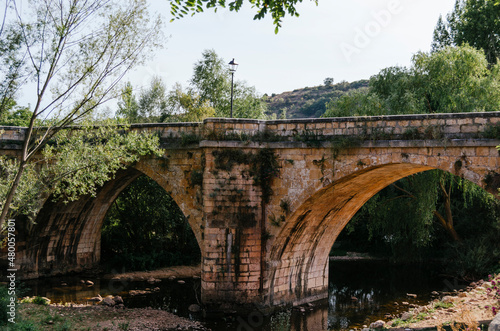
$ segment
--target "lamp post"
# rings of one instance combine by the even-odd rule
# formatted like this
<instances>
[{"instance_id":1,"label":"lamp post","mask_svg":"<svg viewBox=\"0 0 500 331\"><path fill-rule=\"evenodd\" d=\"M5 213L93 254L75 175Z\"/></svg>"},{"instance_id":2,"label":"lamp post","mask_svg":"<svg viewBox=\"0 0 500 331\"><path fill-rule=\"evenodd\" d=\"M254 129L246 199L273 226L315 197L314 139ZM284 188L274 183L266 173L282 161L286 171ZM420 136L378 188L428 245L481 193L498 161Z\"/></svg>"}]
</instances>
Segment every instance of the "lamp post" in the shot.
<instances>
[{"instance_id":1,"label":"lamp post","mask_svg":"<svg viewBox=\"0 0 500 331\"><path fill-rule=\"evenodd\" d=\"M231 74L231 108L230 117L233 118L233 90L234 74L238 66L238 65L233 58L229 63L229 70Z\"/></svg>"}]
</instances>

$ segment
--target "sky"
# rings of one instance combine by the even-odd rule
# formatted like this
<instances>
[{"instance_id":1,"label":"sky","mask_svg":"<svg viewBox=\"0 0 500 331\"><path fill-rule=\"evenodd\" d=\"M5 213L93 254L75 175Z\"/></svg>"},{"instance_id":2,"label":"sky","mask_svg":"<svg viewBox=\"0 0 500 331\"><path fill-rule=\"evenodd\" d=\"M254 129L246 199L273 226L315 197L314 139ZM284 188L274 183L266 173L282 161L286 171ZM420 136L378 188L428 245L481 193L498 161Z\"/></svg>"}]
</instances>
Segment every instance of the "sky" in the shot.
<instances>
[{"instance_id":1,"label":"sky","mask_svg":"<svg viewBox=\"0 0 500 331\"><path fill-rule=\"evenodd\" d=\"M275 35L271 17L254 21L255 10L247 3L240 12L235 13L225 9L219 9L216 14L212 9L171 22L170 7L168 0L151 0L151 12L161 14L165 22L164 31L167 38L163 46L147 64L136 69L126 77L136 87L146 87L153 76L160 76L169 88L179 81L185 87L192 75L194 63L201 59L202 51L212 49L228 63L233 57L239 65L234 80L244 80L262 94L280 93L300 88L322 85L325 78L332 77L335 83L345 80L349 82L367 78L390 66L410 66L412 55L420 51L429 52L433 31L440 14L444 16L453 9L455 0L320 0L317 6L311 0L304 0L296 6L301 17L284 17L280 31Z\"/></svg>"}]
</instances>

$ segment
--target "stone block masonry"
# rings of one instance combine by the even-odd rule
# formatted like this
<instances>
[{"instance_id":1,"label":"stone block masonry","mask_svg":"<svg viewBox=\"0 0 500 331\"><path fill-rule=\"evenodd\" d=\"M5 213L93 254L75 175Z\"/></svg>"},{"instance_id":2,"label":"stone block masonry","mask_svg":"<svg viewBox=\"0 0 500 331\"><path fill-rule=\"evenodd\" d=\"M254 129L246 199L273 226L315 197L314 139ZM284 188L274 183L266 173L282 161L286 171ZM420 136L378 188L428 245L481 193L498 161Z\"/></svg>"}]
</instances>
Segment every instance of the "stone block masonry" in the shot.
<instances>
[{"instance_id":1,"label":"stone block masonry","mask_svg":"<svg viewBox=\"0 0 500 331\"><path fill-rule=\"evenodd\" d=\"M440 169L467 179L496 195L500 181L500 157L496 146L500 145L500 112L485 113L441 114L283 120L269 121L238 119L208 119L201 123L173 123L132 125L131 130L156 132L165 151L162 158L145 158L121 172L101 188L95 197L84 197L65 206L48 200L37 216L35 225L19 238L18 262L21 276L30 277L71 272L97 267L100 256L100 233L104 217L110 205L122 190L141 174L145 174L159 183L174 199L185 215L198 241L202 255L201 278L203 303L217 307L252 305L262 309L285 305L295 305L326 298L328 285L328 253L338 235L361 206L384 187L406 176L433 169ZM16 157L24 135L24 128L0 127L0 154Z\"/></svg>"}]
</instances>

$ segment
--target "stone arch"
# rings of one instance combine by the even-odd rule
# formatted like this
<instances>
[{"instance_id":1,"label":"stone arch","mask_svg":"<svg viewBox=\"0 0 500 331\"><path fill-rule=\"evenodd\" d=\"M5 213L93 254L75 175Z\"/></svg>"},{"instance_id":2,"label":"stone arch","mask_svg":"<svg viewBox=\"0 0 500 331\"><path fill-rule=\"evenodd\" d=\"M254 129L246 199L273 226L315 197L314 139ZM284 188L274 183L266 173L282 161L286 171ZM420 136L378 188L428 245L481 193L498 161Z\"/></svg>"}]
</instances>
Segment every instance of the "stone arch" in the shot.
<instances>
[{"instance_id":1,"label":"stone arch","mask_svg":"<svg viewBox=\"0 0 500 331\"><path fill-rule=\"evenodd\" d=\"M202 248L200 229L202 210L196 202L195 190L187 187L184 176L180 177L174 172L166 171L158 164L159 160L148 159L140 162L131 167L117 172L114 177L98 190L96 196L84 196L76 201L65 204L47 199L43 207L38 214L22 250L19 255L21 269L25 278L32 278L47 275L63 274L70 272L77 272L96 267L100 261L100 238L102 225L108 209L121 192L138 177L144 174L157 182L170 195L180 208L192 228L200 248Z\"/></svg>"},{"instance_id":2,"label":"stone arch","mask_svg":"<svg viewBox=\"0 0 500 331\"><path fill-rule=\"evenodd\" d=\"M326 298L328 294L328 257L332 246L339 234L355 214L368 200L385 187L398 180L407 176L436 168L431 166L407 163L389 163L370 167L348 174L316 192L302 203L287 220L273 242L269 251L268 276L265 288L268 289L267 301L271 306L290 303L295 305ZM480 177L471 172L464 177L481 186Z\"/></svg>"}]
</instances>

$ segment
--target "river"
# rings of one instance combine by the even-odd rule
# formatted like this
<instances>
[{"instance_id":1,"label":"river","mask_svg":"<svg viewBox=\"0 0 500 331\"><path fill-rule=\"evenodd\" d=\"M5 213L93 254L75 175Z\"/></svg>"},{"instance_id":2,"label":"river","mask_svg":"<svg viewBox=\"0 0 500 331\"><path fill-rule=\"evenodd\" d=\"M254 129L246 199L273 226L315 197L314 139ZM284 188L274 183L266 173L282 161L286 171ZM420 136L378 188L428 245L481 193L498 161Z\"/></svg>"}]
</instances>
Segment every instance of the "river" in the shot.
<instances>
[{"instance_id":1,"label":"river","mask_svg":"<svg viewBox=\"0 0 500 331\"><path fill-rule=\"evenodd\" d=\"M258 311L248 312L247 316L213 316L206 318L200 313L191 313L187 308L192 304L198 304L200 295L200 279L186 279L179 283L178 280L164 280L159 283L117 281L91 278L95 285L89 286L81 283L82 277L58 277L27 281L23 285L27 287L26 296L46 296L54 302L64 302L84 303L88 298L98 295L122 295L126 306L130 308L147 307L160 308L177 314L181 316L203 321L205 325L215 331L226 330L260 331L291 330L295 331L338 330L348 330L361 327L379 319L385 319L408 309L413 305L423 304L432 299L431 291L451 291L459 288L461 284L440 276L440 268L434 264L410 265L395 265L379 261L330 261L329 278L329 298L323 302L285 310L271 316L265 316ZM142 290L148 293L132 296L128 295L130 290Z\"/></svg>"}]
</instances>

